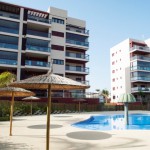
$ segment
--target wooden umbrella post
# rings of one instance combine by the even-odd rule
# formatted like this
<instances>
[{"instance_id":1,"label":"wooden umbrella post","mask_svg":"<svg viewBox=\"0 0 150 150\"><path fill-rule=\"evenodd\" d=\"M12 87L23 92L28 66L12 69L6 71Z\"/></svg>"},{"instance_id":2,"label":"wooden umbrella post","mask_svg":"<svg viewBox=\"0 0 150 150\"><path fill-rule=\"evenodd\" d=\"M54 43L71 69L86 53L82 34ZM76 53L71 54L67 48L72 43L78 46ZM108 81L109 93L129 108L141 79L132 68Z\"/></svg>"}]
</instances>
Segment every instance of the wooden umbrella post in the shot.
<instances>
[{"instance_id":1,"label":"wooden umbrella post","mask_svg":"<svg viewBox=\"0 0 150 150\"><path fill-rule=\"evenodd\" d=\"M14 100L14 92L12 92L12 97L11 104L10 117L10 136L12 136L12 124L13 114Z\"/></svg>"},{"instance_id":2,"label":"wooden umbrella post","mask_svg":"<svg viewBox=\"0 0 150 150\"><path fill-rule=\"evenodd\" d=\"M47 109L47 124L46 137L46 150L49 150L50 144L49 146L50 141L50 137L49 139L50 133L50 120L51 106L51 84L49 84L48 87L48 96Z\"/></svg>"}]
</instances>

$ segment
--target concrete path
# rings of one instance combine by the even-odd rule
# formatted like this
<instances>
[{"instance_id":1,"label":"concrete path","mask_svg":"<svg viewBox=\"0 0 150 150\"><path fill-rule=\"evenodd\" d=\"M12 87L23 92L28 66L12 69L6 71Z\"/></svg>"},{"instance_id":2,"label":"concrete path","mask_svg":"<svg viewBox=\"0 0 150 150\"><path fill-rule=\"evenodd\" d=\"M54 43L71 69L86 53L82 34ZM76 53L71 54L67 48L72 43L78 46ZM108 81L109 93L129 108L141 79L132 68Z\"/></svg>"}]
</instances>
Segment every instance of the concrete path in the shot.
<instances>
[{"instance_id":1,"label":"concrete path","mask_svg":"<svg viewBox=\"0 0 150 150\"><path fill-rule=\"evenodd\" d=\"M89 118L91 115L111 113L124 113L119 111L117 112L95 112L91 113L71 114L61 114L51 115L50 146L52 150L150 150L150 130L130 130L96 131L89 130L76 128L71 126L71 124ZM29 117L31 116L14 117L13 126L13 135L11 138L9 135L9 122L0 122L0 150L45 150L45 144L46 138L45 140L46 130L46 115L39 116L35 116ZM148 113L150 112L138 111L130 112L131 113Z\"/></svg>"}]
</instances>

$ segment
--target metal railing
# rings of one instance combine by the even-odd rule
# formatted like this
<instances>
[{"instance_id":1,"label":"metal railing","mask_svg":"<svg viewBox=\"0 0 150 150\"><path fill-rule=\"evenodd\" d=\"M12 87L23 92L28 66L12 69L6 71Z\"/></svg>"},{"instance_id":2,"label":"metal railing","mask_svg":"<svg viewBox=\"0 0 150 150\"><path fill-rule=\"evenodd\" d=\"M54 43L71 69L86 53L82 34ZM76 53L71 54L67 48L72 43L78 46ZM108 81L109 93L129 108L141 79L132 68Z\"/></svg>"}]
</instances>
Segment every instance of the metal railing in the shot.
<instances>
[{"instance_id":1,"label":"metal railing","mask_svg":"<svg viewBox=\"0 0 150 150\"><path fill-rule=\"evenodd\" d=\"M46 67L50 67L50 63L41 61L36 61L30 60L26 60L25 63L25 65L34 66Z\"/></svg>"},{"instance_id":2,"label":"metal railing","mask_svg":"<svg viewBox=\"0 0 150 150\"><path fill-rule=\"evenodd\" d=\"M5 48L14 49L18 49L18 45L16 44L9 43L5 42L4 44L4 42L0 42L0 48Z\"/></svg>"},{"instance_id":3,"label":"metal railing","mask_svg":"<svg viewBox=\"0 0 150 150\"><path fill-rule=\"evenodd\" d=\"M66 70L70 71L74 71L79 72L89 73L89 68L85 67L80 67L70 66L66 66Z\"/></svg>"},{"instance_id":4,"label":"metal railing","mask_svg":"<svg viewBox=\"0 0 150 150\"><path fill-rule=\"evenodd\" d=\"M83 29L74 28L70 27L68 27L67 25L66 30L75 32L89 35L89 30Z\"/></svg>"},{"instance_id":5,"label":"metal railing","mask_svg":"<svg viewBox=\"0 0 150 150\"><path fill-rule=\"evenodd\" d=\"M44 37L49 38L51 37L51 34L49 33L37 31L31 30L28 29L27 32L27 34L31 35Z\"/></svg>"},{"instance_id":6,"label":"metal railing","mask_svg":"<svg viewBox=\"0 0 150 150\"><path fill-rule=\"evenodd\" d=\"M0 11L0 16L6 17L14 19L20 19L20 16L16 14L8 13L9 12Z\"/></svg>"},{"instance_id":7,"label":"metal railing","mask_svg":"<svg viewBox=\"0 0 150 150\"><path fill-rule=\"evenodd\" d=\"M26 46L26 50L38 51L45 52L50 52L50 47L46 47L34 45L28 44Z\"/></svg>"},{"instance_id":8,"label":"metal railing","mask_svg":"<svg viewBox=\"0 0 150 150\"><path fill-rule=\"evenodd\" d=\"M131 77L131 81L149 81L150 83L150 77L147 77L137 76L135 77Z\"/></svg>"},{"instance_id":9,"label":"metal railing","mask_svg":"<svg viewBox=\"0 0 150 150\"><path fill-rule=\"evenodd\" d=\"M0 59L0 64L4 64L13 65L17 65L17 60L13 60L5 59Z\"/></svg>"},{"instance_id":10,"label":"metal railing","mask_svg":"<svg viewBox=\"0 0 150 150\"><path fill-rule=\"evenodd\" d=\"M51 20L49 19L42 18L30 15L28 15L28 19L31 20L44 23L51 24Z\"/></svg>"},{"instance_id":11,"label":"metal railing","mask_svg":"<svg viewBox=\"0 0 150 150\"><path fill-rule=\"evenodd\" d=\"M132 50L130 51L135 50L146 51L150 51L150 48L148 47L139 46L135 46L129 49Z\"/></svg>"},{"instance_id":12,"label":"metal railing","mask_svg":"<svg viewBox=\"0 0 150 150\"><path fill-rule=\"evenodd\" d=\"M75 53L70 52L66 52L66 56L69 57L75 58L84 59L88 61L89 61L89 55L85 54Z\"/></svg>"},{"instance_id":13,"label":"metal railing","mask_svg":"<svg viewBox=\"0 0 150 150\"><path fill-rule=\"evenodd\" d=\"M131 60L139 59L142 60L150 61L150 57L147 57L140 55L139 56L135 56L131 57Z\"/></svg>"},{"instance_id":14,"label":"metal railing","mask_svg":"<svg viewBox=\"0 0 150 150\"><path fill-rule=\"evenodd\" d=\"M131 88L131 90L132 92L137 91L139 91L150 92L150 87L135 87Z\"/></svg>"},{"instance_id":15,"label":"metal railing","mask_svg":"<svg viewBox=\"0 0 150 150\"><path fill-rule=\"evenodd\" d=\"M146 66L135 66L131 67L131 69L132 71L137 70L150 71L150 67Z\"/></svg>"},{"instance_id":16,"label":"metal railing","mask_svg":"<svg viewBox=\"0 0 150 150\"><path fill-rule=\"evenodd\" d=\"M19 33L19 29L15 28L12 28L8 27L0 26L0 30L1 32L5 32L9 33L18 34Z\"/></svg>"},{"instance_id":17,"label":"metal railing","mask_svg":"<svg viewBox=\"0 0 150 150\"><path fill-rule=\"evenodd\" d=\"M84 42L78 41L67 39L66 38L66 43L77 45L89 47L89 42Z\"/></svg>"}]
</instances>

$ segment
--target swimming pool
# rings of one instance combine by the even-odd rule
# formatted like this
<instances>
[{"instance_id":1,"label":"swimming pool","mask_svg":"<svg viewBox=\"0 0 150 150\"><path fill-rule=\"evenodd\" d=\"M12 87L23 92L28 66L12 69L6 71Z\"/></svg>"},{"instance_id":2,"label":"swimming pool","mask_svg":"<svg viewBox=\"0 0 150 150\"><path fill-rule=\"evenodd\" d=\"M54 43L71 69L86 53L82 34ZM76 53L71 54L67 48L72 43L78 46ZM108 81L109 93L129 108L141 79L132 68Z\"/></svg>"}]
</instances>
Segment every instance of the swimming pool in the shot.
<instances>
[{"instance_id":1,"label":"swimming pool","mask_svg":"<svg viewBox=\"0 0 150 150\"><path fill-rule=\"evenodd\" d=\"M74 124L72 124L72 126L86 129L93 130L150 130L150 115L148 114L130 114L129 117L129 125L125 125L124 120L124 115L120 114L114 114L112 115L106 115L92 116L88 119Z\"/></svg>"}]
</instances>

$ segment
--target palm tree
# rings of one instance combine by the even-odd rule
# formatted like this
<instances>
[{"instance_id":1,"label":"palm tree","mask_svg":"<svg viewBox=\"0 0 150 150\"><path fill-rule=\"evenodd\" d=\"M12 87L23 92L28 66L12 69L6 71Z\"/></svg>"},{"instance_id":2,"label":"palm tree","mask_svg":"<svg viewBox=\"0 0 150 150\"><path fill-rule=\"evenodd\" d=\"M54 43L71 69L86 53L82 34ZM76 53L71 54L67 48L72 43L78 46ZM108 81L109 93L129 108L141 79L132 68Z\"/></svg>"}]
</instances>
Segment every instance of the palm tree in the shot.
<instances>
[{"instance_id":1,"label":"palm tree","mask_svg":"<svg viewBox=\"0 0 150 150\"><path fill-rule=\"evenodd\" d=\"M8 72L4 72L0 74L0 88L8 86L8 84L12 83L16 78L16 75L12 74L14 73Z\"/></svg>"},{"instance_id":2,"label":"palm tree","mask_svg":"<svg viewBox=\"0 0 150 150\"><path fill-rule=\"evenodd\" d=\"M109 91L105 89L103 89L101 93L102 97L103 95L107 104L109 97Z\"/></svg>"}]
</instances>

